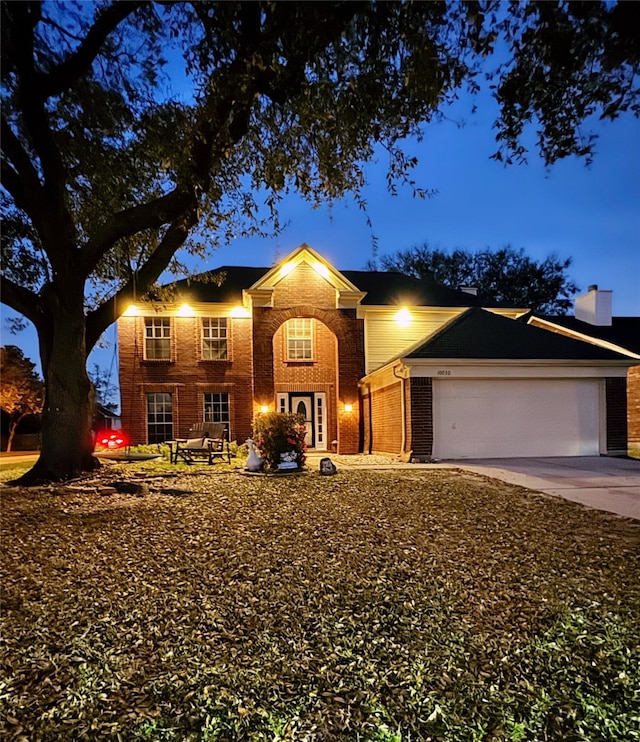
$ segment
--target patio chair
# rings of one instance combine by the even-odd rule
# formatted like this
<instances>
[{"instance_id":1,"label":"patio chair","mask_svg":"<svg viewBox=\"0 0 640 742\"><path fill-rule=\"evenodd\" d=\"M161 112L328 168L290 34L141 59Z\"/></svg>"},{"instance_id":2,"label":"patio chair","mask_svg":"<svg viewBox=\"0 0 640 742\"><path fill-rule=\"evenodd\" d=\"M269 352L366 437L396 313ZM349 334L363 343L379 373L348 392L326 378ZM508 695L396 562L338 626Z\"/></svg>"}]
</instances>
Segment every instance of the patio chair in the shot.
<instances>
[{"instance_id":1,"label":"patio chair","mask_svg":"<svg viewBox=\"0 0 640 742\"><path fill-rule=\"evenodd\" d=\"M179 439L171 442L171 462L175 464L180 460L192 464L199 460L206 461L210 465L214 463L216 459L225 460L230 463L231 455L226 425L222 423L201 422L194 425L189 432L189 438Z\"/></svg>"}]
</instances>

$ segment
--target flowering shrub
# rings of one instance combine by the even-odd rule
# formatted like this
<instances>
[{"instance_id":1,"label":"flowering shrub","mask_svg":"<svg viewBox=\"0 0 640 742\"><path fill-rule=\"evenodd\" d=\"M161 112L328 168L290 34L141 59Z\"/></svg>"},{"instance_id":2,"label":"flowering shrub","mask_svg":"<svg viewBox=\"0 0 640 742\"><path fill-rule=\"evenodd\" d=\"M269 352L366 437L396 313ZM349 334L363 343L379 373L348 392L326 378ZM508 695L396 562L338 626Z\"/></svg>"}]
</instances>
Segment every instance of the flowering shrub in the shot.
<instances>
[{"instance_id":1,"label":"flowering shrub","mask_svg":"<svg viewBox=\"0 0 640 742\"><path fill-rule=\"evenodd\" d=\"M298 467L302 468L306 457L305 428L304 419L301 415L290 413L267 412L258 414L253 420L253 439L259 454L263 459L265 468L271 470L276 470L281 460L281 454L288 454L293 453Z\"/></svg>"}]
</instances>

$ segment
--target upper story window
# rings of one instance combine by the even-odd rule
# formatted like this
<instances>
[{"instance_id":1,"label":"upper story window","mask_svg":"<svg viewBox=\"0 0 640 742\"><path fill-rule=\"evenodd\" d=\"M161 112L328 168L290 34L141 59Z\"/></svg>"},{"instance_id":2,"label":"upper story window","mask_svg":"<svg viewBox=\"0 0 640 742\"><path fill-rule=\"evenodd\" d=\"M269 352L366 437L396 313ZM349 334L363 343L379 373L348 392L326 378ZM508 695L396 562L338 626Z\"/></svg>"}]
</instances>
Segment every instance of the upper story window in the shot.
<instances>
[{"instance_id":1,"label":"upper story window","mask_svg":"<svg viewBox=\"0 0 640 742\"><path fill-rule=\"evenodd\" d=\"M144 355L145 360L171 360L171 322L169 318L155 318L145 318L145 332Z\"/></svg>"},{"instance_id":2,"label":"upper story window","mask_svg":"<svg viewBox=\"0 0 640 742\"><path fill-rule=\"evenodd\" d=\"M229 356L228 333L227 318L202 318L202 360L227 360Z\"/></svg>"},{"instance_id":3,"label":"upper story window","mask_svg":"<svg viewBox=\"0 0 640 742\"><path fill-rule=\"evenodd\" d=\"M287 361L308 361L313 360L313 322L311 318L296 318L287 321L286 326L286 335L287 357Z\"/></svg>"}]
</instances>

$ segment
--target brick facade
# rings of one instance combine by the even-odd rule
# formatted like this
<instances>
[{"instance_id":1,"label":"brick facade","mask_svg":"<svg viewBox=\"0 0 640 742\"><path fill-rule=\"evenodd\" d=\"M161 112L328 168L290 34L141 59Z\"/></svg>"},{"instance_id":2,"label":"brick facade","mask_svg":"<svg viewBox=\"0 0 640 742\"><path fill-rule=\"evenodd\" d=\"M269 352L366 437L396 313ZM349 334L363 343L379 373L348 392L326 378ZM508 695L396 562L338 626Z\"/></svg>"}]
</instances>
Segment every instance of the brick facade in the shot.
<instances>
[{"instance_id":1,"label":"brick facade","mask_svg":"<svg viewBox=\"0 0 640 742\"><path fill-rule=\"evenodd\" d=\"M149 393L171 394L168 437L185 437L192 425L204 419L204 395L228 395L230 438L241 442L252 435L252 420L263 405L273 409L310 405L312 422L321 419L324 438L319 441L318 449L350 454L360 451L429 458L433 452L433 383L431 377L411 377L407 362L384 365L365 377L365 320L357 317L367 316L367 339L385 359L388 338L394 327L378 306L354 308L364 295L340 273L332 272L311 249L303 245L284 262L267 272L253 285L243 286L244 273L231 282L230 298L200 294L191 317L180 316L176 306L141 304L138 311L170 322L171 360L145 361L145 316L123 316L118 322L122 427L136 444L149 441L147 401ZM628 427L629 451L640 457L640 365L628 371L625 420L624 378L611 378L606 381L607 447L623 450L625 434ZM202 360L202 319L217 316L227 318L228 357L224 360ZM292 361L287 358L287 321L306 318L313 320L312 358ZM235 317L235 301L243 303L246 317ZM155 426L156 438L166 430Z\"/></svg>"},{"instance_id":2,"label":"brick facade","mask_svg":"<svg viewBox=\"0 0 640 742\"><path fill-rule=\"evenodd\" d=\"M144 317L121 317L118 323L118 332L122 426L130 435L133 443L147 442L147 393L166 392L172 394L173 436L185 436L192 425L203 419L203 401L205 393L218 392L228 393L230 398L230 434L232 439L243 440L251 435L252 405L251 324L249 320L228 318L230 342L230 352L228 361L201 361L200 340L200 318L186 317L172 317L172 361L144 361Z\"/></svg>"},{"instance_id":3,"label":"brick facade","mask_svg":"<svg viewBox=\"0 0 640 742\"><path fill-rule=\"evenodd\" d=\"M627 381L627 410L628 432L628 448L629 454L640 459L640 365L632 367L628 370Z\"/></svg>"},{"instance_id":4,"label":"brick facade","mask_svg":"<svg viewBox=\"0 0 640 742\"><path fill-rule=\"evenodd\" d=\"M402 388L401 379L370 393L371 423L371 440L370 449L371 453L379 453L400 454L402 447L402 420L399 412L402 407Z\"/></svg>"},{"instance_id":5,"label":"brick facade","mask_svg":"<svg viewBox=\"0 0 640 742\"><path fill-rule=\"evenodd\" d=\"M171 317L171 361L144 361L144 317L122 317L118 323L122 424L134 443L147 442L147 395L158 391L172 394L173 437L186 436L191 425L203 419L203 399L205 393L222 392L230 396L230 439L242 441L251 435L253 418L263 404L273 409L277 393L325 393L326 400L325 443L329 451L333 440L338 440L337 451L344 453L357 453L361 448L360 411L358 381L364 374L364 328L354 309L336 309L336 289L304 261L276 284L272 296L272 306L252 308L252 318L227 318L230 350L228 361L201 361L201 317ZM284 324L292 318L310 318L314 320L314 355L312 361L286 361ZM210 316L215 316L216 310L213 304ZM345 405L351 405L351 411L345 411Z\"/></svg>"},{"instance_id":6,"label":"brick facade","mask_svg":"<svg viewBox=\"0 0 640 742\"><path fill-rule=\"evenodd\" d=\"M415 377L410 379L408 388L410 409L409 418L409 444L413 457L431 457L433 452L433 383L430 377Z\"/></svg>"}]
</instances>

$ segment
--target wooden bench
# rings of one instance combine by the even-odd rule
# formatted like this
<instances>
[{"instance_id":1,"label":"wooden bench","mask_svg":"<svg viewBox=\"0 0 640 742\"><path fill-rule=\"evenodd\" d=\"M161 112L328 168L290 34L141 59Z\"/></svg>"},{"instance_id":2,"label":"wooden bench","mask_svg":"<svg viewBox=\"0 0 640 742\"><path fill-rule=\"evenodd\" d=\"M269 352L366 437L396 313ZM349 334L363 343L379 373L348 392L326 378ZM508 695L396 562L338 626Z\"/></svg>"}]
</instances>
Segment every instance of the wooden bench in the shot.
<instances>
[{"instance_id":1,"label":"wooden bench","mask_svg":"<svg viewBox=\"0 0 640 742\"><path fill-rule=\"evenodd\" d=\"M171 462L177 464L179 459L191 465L197 461L205 461L210 465L219 459L230 463L231 455L226 425L222 423L201 422L194 425L189 431L189 437L174 440L169 442L171 449Z\"/></svg>"}]
</instances>

